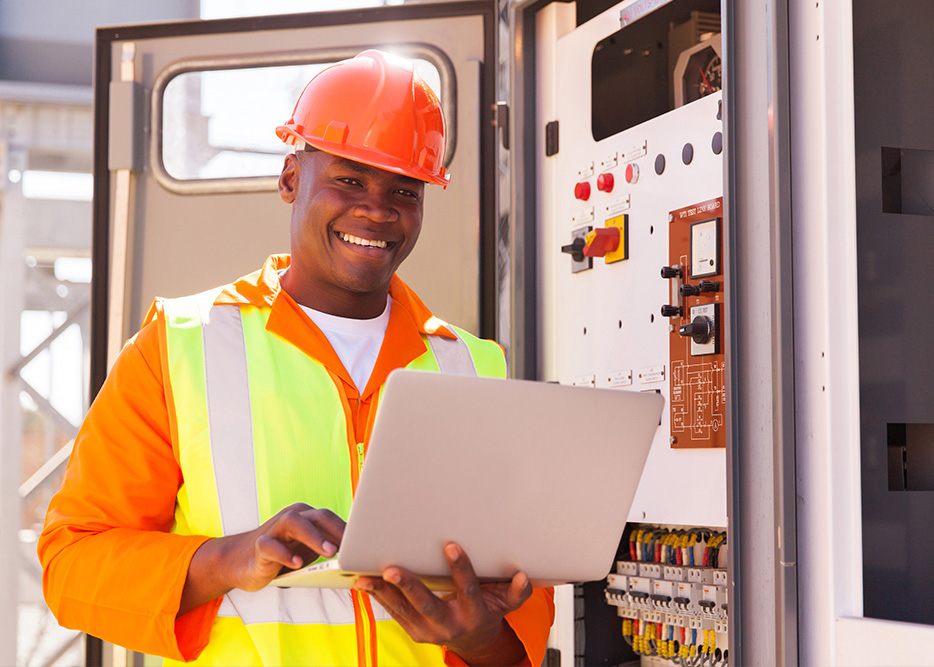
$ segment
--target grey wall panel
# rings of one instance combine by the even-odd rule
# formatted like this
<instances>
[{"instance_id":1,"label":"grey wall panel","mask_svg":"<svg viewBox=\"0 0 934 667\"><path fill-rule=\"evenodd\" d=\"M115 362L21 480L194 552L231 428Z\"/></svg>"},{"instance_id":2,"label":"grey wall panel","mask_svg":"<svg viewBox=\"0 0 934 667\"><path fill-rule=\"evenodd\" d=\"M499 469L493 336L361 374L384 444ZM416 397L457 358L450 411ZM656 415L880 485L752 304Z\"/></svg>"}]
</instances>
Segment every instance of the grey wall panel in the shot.
<instances>
[{"instance_id":1,"label":"grey wall panel","mask_svg":"<svg viewBox=\"0 0 934 667\"><path fill-rule=\"evenodd\" d=\"M934 105L934 40L934 4L921 0L905 0L895 3L872 0L854 0L854 88L856 104L857 214L859 277L860 392L862 435L864 614L869 617L934 624L934 570L930 566L930 555L934 549L934 492L890 489L887 424L934 424L934 348L931 344L934 316L934 220L932 216L886 213L883 209L883 146L934 152L934 131L930 110Z\"/></svg>"}]
</instances>

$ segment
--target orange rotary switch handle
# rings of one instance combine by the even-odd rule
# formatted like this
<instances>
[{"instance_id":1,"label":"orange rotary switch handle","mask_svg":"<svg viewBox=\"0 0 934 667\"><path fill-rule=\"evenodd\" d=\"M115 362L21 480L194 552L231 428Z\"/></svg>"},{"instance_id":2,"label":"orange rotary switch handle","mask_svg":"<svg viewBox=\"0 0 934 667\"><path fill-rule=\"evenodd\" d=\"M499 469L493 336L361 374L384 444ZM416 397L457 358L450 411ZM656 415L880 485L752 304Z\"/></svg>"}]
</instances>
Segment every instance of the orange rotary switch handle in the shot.
<instances>
[{"instance_id":1,"label":"orange rotary switch handle","mask_svg":"<svg viewBox=\"0 0 934 667\"><path fill-rule=\"evenodd\" d=\"M585 238L585 245L583 249L583 255L590 257L604 257L607 253L612 252L618 249L620 244L620 230L616 227L608 227L595 229L588 233Z\"/></svg>"}]
</instances>

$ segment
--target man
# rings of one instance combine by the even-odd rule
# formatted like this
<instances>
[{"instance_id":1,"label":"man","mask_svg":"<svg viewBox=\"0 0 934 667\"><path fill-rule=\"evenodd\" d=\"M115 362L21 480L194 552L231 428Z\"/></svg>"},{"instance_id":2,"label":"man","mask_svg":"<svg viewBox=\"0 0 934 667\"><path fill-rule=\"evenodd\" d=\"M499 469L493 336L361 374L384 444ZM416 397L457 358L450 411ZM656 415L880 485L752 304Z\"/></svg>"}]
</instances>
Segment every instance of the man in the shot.
<instances>
[{"instance_id":1,"label":"man","mask_svg":"<svg viewBox=\"0 0 934 667\"><path fill-rule=\"evenodd\" d=\"M360 578L352 591L267 588L279 571L337 553L386 375L396 367L438 370L437 350L452 345L483 375L504 375L503 351L435 318L394 272L413 249L421 228L425 182L444 185L444 122L438 100L407 62L373 50L323 70L304 90L290 120L276 132L299 150L287 157L279 181L280 198L292 207L291 256L272 256L261 271L200 295L154 302L143 329L126 345L79 432L62 489L51 502L39 548L46 600L61 623L143 652L212 665L286 665L540 664L554 611L551 590L532 590L524 572L503 584L480 586L464 551L453 542L444 548L457 589L455 596L440 600L402 567L389 567L381 577Z\"/></svg>"}]
</instances>

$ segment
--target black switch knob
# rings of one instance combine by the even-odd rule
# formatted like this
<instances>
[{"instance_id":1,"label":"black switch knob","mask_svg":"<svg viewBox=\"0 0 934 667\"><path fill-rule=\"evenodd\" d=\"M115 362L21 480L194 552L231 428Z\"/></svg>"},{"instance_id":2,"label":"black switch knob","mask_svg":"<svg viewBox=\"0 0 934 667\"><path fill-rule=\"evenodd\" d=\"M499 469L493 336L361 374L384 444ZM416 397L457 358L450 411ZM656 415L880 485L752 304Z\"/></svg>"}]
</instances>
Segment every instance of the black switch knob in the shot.
<instances>
[{"instance_id":1,"label":"black switch knob","mask_svg":"<svg viewBox=\"0 0 934 667\"><path fill-rule=\"evenodd\" d=\"M681 267L675 266L663 266L661 269L661 277L665 279L678 278L683 277L683 271Z\"/></svg>"},{"instance_id":2,"label":"black switch knob","mask_svg":"<svg viewBox=\"0 0 934 667\"><path fill-rule=\"evenodd\" d=\"M586 244L584 238L580 237L576 237L571 244L562 246L560 250L564 253L567 253L571 255L573 260L577 262L582 262L585 258L583 251Z\"/></svg>"},{"instance_id":3,"label":"black switch knob","mask_svg":"<svg viewBox=\"0 0 934 667\"><path fill-rule=\"evenodd\" d=\"M662 316L667 317L674 317L682 315L682 310L680 307L672 305L663 305L661 308L661 312Z\"/></svg>"},{"instance_id":4,"label":"black switch knob","mask_svg":"<svg viewBox=\"0 0 934 667\"><path fill-rule=\"evenodd\" d=\"M700 288L695 285L685 284L680 286L680 294L683 296L698 296L701 292Z\"/></svg>"},{"instance_id":5,"label":"black switch knob","mask_svg":"<svg viewBox=\"0 0 934 667\"><path fill-rule=\"evenodd\" d=\"M713 323L708 317L702 316L698 316L693 319L691 323L683 325L678 329L681 336L691 337L696 344L705 344L709 341L713 334Z\"/></svg>"},{"instance_id":6,"label":"black switch knob","mask_svg":"<svg viewBox=\"0 0 934 667\"><path fill-rule=\"evenodd\" d=\"M720 281L705 280L701 280L698 284L699 292L705 293L718 292L720 289Z\"/></svg>"}]
</instances>

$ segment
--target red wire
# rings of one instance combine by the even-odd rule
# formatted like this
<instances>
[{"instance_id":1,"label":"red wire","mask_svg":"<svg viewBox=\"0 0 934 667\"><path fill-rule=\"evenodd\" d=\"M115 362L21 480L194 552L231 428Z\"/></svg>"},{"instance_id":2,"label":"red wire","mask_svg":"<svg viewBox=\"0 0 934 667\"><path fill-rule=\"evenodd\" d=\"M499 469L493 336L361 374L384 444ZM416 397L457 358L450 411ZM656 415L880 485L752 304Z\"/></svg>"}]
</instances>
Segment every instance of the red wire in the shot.
<instances>
[{"instance_id":1,"label":"red wire","mask_svg":"<svg viewBox=\"0 0 934 667\"><path fill-rule=\"evenodd\" d=\"M710 92L713 92L713 89L706 76L703 69L698 65L698 68L701 74L703 80L707 88Z\"/></svg>"}]
</instances>

